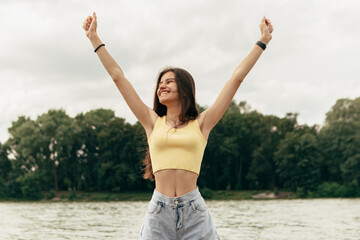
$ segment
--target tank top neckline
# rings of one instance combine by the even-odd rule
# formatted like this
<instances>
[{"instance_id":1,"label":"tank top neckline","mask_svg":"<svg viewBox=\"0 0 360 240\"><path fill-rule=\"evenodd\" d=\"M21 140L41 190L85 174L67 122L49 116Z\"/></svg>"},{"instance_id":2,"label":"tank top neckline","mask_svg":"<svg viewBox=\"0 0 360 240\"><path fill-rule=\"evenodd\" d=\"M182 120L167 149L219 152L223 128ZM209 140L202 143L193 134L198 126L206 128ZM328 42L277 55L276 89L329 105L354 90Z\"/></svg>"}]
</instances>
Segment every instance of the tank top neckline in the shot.
<instances>
[{"instance_id":1,"label":"tank top neckline","mask_svg":"<svg viewBox=\"0 0 360 240\"><path fill-rule=\"evenodd\" d=\"M168 126L166 123L166 115L163 116L159 118L163 119L162 120L162 123L167 127L170 129L174 128L175 127ZM176 128L177 130L182 129L184 129L188 127L192 122L196 120L196 119L194 120L189 120L187 125L183 127L179 128Z\"/></svg>"}]
</instances>

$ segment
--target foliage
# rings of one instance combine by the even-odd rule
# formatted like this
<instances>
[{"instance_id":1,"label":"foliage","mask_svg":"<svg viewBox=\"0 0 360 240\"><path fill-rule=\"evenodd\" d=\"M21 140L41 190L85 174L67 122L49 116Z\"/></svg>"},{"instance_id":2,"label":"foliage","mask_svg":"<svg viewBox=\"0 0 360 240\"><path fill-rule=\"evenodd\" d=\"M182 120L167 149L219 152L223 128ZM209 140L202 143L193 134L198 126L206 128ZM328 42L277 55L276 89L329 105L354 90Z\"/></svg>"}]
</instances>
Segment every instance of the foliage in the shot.
<instances>
[{"instance_id":1,"label":"foliage","mask_svg":"<svg viewBox=\"0 0 360 240\"><path fill-rule=\"evenodd\" d=\"M339 99L329 112L326 115L325 125L321 130L319 136L323 159L321 163L322 179L329 182L336 182L342 184L356 186L360 185L360 97L354 100L346 99Z\"/></svg>"},{"instance_id":2,"label":"foliage","mask_svg":"<svg viewBox=\"0 0 360 240\"><path fill-rule=\"evenodd\" d=\"M38 200L42 198L43 196L41 191L40 186L38 182L37 177L34 173L30 173L23 176L21 176L16 180L20 183L21 187L22 197L26 199L33 200Z\"/></svg>"},{"instance_id":3,"label":"foliage","mask_svg":"<svg viewBox=\"0 0 360 240\"><path fill-rule=\"evenodd\" d=\"M292 132L288 133L284 139L280 141L278 149L275 153L274 157L281 186L287 189L295 191L298 188L302 188L305 190L315 189L320 181L319 163L320 155L319 156L316 136L312 133L310 129L303 129L300 131Z\"/></svg>"},{"instance_id":4,"label":"foliage","mask_svg":"<svg viewBox=\"0 0 360 240\"><path fill-rule=\"evenodd\" d=\"M0 143L0 198L4 198L9 196L9 189L8 185L10 178L10 176L12 169L11 163L7 155L8 150L8 146L4 145Z\"/></svg>"},{"instance_id":5,"label":"foliage","mask_svg":"<svg viewBox=\"0 0 360 240\"><path fill-rule=\"evenodd\" d=\"M304 198L308 195L306 190L305 189L301 187L297 187L296 192L296 197L299 198Z\"/></svg>"},{"instance_id":6,"label":"foliage","mask_svg":"<svg viewBox=\"0 0 360 240\"><path fill-rule=\"evenodd\" d=\"M315 196L320 197L348 197L348 191L349 191L346 186L340 184L335 182L325 182L320 185L319 185L316 194L315 192Z\"/></svg>"},{"instance_id":7,"label":"foliage","mask_svg":"<svg viewBox=\"0 0 360 240\"><path fill-rule=\"evenodd\" d=\"M70 191L68 195L68 199L71 201L76 199L77 197L76 192L74 191Z\"/></svg>"},{"instance_id":8,"label":"foliage","mask_svg":"<svg viewBox=\"0 0 360 240\"><path fill-rule=\"evenodd\" d=\"M245 102L237 103L233 101L222 118L211 132L208 141L201 167L201 172L197 184L206 198L211 198L216 191L226 190L230 193L234 190L272 190L287 189L296 192L298 197L360 196L360 98L352 99L339 99L326 115L324 127L301 125L297 123L297 113L288 113L282 118L271 115L264 115L254 110ZM105 109L97 109L71 117L63 110L52 109L33 120L25 116L20 116L8 129L10 137L6 143L0 145L0 198L17 198L38 199L42 197L41 191L47 192L46 198L52 198L56 190L70 191L69 198L77 199L75 191L102 192L124 193L132 190L150 192L154 189L154 183L142 179L142 161L147 145L147 140L143 129L139 122L131 125L122 118L116 117L113 110ZM202 112L207 108L198 105L198 109Z\"/></svg>"},{"instance_id":9,"label":"foliage","mask_svg":"<svg viewBox=\"0 0 360 240\"><path fill-rule=\"evenodd\" d=\"M8 192L6 184L7 183L3 180L5 179L0 178L0 198L3 198L8 197L6 193Z\"/></svg>"},{"instance_id":10,"label":"foliage","mask_svg":"<svg viewBox=\"0 0 360 240\"><path fill-rule=\"evenodd\" d=\"M55 191L51 189L51 190L46 193L46 199L49 199L47 200L54 198L55 196Z\"/></svg>"},{"instance_id":11,"label":"foliage","mask_svg":"<svg viewBox=\"0 0 360 240\"><path fill-rule=\"evenodd\" d=\"M213 197L213 193L210 189L206 188L202 188L200 191L202 196L203 196L204 199L211 199Z\"/></svg>"}]
</instances>

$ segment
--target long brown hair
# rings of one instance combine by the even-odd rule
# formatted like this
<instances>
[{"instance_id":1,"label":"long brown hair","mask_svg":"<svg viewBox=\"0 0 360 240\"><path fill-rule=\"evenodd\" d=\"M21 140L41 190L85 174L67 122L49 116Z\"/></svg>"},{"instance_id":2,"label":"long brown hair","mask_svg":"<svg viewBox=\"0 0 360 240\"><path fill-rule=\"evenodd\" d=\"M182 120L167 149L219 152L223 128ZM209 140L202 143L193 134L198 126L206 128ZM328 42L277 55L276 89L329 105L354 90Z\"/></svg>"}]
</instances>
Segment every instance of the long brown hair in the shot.
<instances>
[{"instance_id":1,"label":"long brown hair","mask_svg":"<svg viewBox=\"0 0 360 240\"><path fill-rule=\"evenodd\" d=\"M190 120L193 120L197 118L199 114L196 103L195 96L195 84L193 78L190 73L183 69L171 67L167 67L161 71L158 76L155 90L153 110L161 117L167 114L167 107L160 103L157 93L157 90L162 76L168 72L174 72L175 76L175 81L178 87L179 94L181 102L181 113L179 117L179 120L184 123ZM150 156L149 147L147 147L146 156L142 162L145 166L143 169L145 172L143 176L144 179L148 179L154 182L154 178Z\"/></svg>"}]
</instances>

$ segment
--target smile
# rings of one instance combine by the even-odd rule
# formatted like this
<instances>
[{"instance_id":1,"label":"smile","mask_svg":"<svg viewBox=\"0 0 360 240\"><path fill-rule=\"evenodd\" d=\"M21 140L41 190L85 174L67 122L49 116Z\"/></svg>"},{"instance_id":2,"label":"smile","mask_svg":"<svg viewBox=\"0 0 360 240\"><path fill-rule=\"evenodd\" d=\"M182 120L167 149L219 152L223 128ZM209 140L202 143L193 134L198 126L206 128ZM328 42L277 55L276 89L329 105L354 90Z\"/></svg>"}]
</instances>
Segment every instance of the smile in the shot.
<instances>
[{"instance_id":1,"label":"smile","mask_svg":"<svg viewBox=\"0 0 360 240\"><path fill-rule=\"evenodd\" d=\"M164 91L166 90L160 92L160 96L166 95L167 94L171 92L169 91Z\"/></svg>"}]
</instances>

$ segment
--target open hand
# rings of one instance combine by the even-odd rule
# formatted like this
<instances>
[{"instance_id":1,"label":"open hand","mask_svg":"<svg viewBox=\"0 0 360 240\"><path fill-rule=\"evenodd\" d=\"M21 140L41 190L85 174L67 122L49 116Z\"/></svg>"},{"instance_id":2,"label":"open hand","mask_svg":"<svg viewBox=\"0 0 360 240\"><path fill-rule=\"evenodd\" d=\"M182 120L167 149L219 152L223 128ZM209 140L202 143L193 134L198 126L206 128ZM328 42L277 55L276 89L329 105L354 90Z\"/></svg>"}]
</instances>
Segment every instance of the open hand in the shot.
<instances>
[{"instance_id":1,"label":"open hand","mask_svg":"<svg viewBox=\"0 0 360 240\"><path fill-rule=\"evenodd\" d=\"M261 41L266 44L268 44L272 38L272 35L271 35L274 29L270 21L270 20L265 17L263 17L259 26L260 28L261 33L261 37L260 41Z\"/></svg>"},{"instance_id":2,"label":"open hand","mask_svg":"<svg viewBox=\"0 0 360 240\"><path fill-rule=\"evenodd\" d=\"M94 11L93 16L89 16L84 20L83 24L83 28L85 31L86 35L88 38L92 35L96 34L97 22L97 17Z\"/></svg>"}]
</instances>

